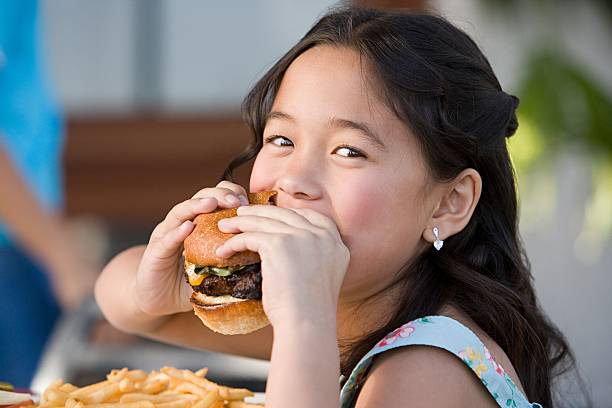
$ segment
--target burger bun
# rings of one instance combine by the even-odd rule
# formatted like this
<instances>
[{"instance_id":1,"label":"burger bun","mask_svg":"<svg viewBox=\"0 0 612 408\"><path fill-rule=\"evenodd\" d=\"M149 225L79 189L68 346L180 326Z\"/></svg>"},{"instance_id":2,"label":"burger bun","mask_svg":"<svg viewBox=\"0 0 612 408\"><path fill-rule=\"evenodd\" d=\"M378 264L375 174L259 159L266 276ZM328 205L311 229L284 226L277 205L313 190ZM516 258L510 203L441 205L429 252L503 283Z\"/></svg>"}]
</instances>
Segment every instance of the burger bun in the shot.
<instances>
[{"instance_id":1,"label":"burger bun","mask_svg":"<svg viewBox=\"0 0 612 408\"><path fill-rule=\"evenodd\" d=\"M202 322L205 325L214 331L225 335L246 334L262 328L270 324L266 315L264 312L261 300L251 299L241 299L230 296L208 296L198 292L194 292L191 297L191 301L194 312Z\"/></svg>"}]
</instances>

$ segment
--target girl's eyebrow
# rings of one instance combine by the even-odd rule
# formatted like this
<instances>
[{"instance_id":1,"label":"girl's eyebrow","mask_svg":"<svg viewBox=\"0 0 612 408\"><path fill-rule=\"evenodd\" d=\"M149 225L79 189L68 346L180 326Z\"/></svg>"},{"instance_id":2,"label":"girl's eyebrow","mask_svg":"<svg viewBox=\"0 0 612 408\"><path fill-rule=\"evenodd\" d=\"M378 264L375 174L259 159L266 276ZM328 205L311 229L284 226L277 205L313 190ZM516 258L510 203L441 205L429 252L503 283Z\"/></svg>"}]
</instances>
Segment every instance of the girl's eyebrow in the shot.
<instances>
[{"instance_id":1,"label":"girl's eyebrow","mask_svg":"<svg viewBox=\"0 0 612 408\"><path fill-rule=\"evenodd\" d=\"M328 122L329 126L336 128L340 128L358 130L360 134L365 140L370 142L376 146L380 151L387 151L387 148L378 135L365 123L335 117L331 117ZM283 120L295 123L297 121L292 116L284 112L278 111L271 111L266 117L266 121L273 119Z\"/></svg>"}]
</instances>

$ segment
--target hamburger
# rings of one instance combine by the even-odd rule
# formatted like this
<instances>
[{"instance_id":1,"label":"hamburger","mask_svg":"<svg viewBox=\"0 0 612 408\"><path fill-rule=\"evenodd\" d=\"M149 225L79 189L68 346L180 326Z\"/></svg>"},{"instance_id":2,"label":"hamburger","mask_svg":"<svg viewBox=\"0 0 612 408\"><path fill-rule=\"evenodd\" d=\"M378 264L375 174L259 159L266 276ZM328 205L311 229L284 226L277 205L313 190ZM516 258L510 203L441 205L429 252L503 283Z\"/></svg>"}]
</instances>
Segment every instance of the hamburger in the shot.
<instances>
[{"instance_id":1,"label":"hamburger","mask_svg":"<svg viewBox=\"0 0 612 408\"><path fill-rule=\"evenodd\" d=\"M239 252L226 259L219 258L215 254L216 249L236 234L220 232L217 225L220 219L237 216L236 208L218 209L214 212L198 215L194 220L195 228L184 242L185 276L193 291L190 299L195 313L207 327L218 333L230 335L237 334L245 334L267 326L269 322L263 310L261 299L261 259L257 253L249 251ZM271 205L276 191L248 193L249 204Z\"/></svg>"}]
</instances>

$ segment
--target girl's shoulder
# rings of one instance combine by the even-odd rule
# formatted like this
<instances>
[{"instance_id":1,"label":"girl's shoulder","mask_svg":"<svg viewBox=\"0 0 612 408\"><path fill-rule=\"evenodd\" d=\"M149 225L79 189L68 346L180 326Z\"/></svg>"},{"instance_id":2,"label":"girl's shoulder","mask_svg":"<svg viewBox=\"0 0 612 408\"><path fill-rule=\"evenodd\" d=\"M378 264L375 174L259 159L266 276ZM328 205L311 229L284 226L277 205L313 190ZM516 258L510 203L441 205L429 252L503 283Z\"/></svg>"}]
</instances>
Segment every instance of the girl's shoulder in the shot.
<instances>
[{"instance_id":1,"label":"girl's shoulder","mask_svg":"<svg viewBox=\"0 0 612 408\"><path fill-rule=\"evenodd\" d=\"M359 387L355 402L355 408L374 407L397 407L401 406L420 407L450 407L457 408L466 407L493 408L498 406L483 390L482 385L476 376L470 374L463 363L446 351L439 348L419 345L409 347L396 347L378 356L372 362L367 374L367 380Z\"/></svg>"},{"instance_id":2,"label":"girl's shoulder","mask_svg":"<svg viewBox=\"0 0 612 408\"><path fill-rule=\"evenodd\" d=\"M400 392L409 392L414 386L414 382L406 382L413 377L424 385L418 390L426 393L430 390L464 391L462 394L468 396L465 402L480 406L487 406L487 402L496 402L501 407L531 407L539 404L530 404L519 388L481 340L472 330L458 320L444 316L427 316L407 323L399 327L380 340L362 359L355 368L342 389L341 395L343 408L353 406L355 398L369 374L376 375L376 381L371 381L364 389L377 386ZM444 393L436 392L436 398L442 398L451 392ZM493 399L487 396L479 382L484 386ZM443 400L438 400L437 405L443 405ZM417 366L420 371L417 376Z\"/></svg>"}]
</instances>

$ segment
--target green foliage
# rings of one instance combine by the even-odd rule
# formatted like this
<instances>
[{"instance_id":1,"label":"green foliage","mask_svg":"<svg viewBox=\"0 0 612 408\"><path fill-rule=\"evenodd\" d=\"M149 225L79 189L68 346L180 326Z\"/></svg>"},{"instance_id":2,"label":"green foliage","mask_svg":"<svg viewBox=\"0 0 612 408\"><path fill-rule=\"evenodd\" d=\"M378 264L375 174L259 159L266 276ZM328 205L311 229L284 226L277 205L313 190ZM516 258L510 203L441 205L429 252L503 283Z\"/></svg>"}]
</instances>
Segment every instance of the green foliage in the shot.
<instances>
[{"instance_id":1,"label":"green foliage","mask_svg":"<svg viewBox=\"0 0 612 408\"><path fill-rule=\"evenodd\" d=\"M547 213L553 210L554 202L548 202L546 197L554 193L547 186L555 180L542 181L542 170L550 176L550 169L546 170L558 152L571 146L584 148L590 152L592 170L591 193L586 205L583 228L576 241L576 250L581 259L587 262L600 257L606 240L612 236L612 219L609 215L612 207L612 99L582 70L558 53L541 51L532 54L525 67L524 75L517 92L521 100L518 112L519 127L516 135L509 140L508 146L520 183L519 191L522 198L529 197L530 204L522 209L529 219L529 210L532 206L538 210L536 216L541 218L542 208L548 208Z\"/></svg>"},{"instance_id":2,"label":"green foliage","mask_svg":"<svg viewBox=\"0 0 612 408\"><path fill-rule=\"evenodd\" d=\"M558 148L567 143L583 142L598 152L605 152L612 161L612 99L582 71L558 53L550 52L538 52L531 57L525 69L526 73L519 87L518 95L522 98L518 114L530 124L537 129L537 133L544 139L547 148Z\"/></svg>"}]
</instances>

